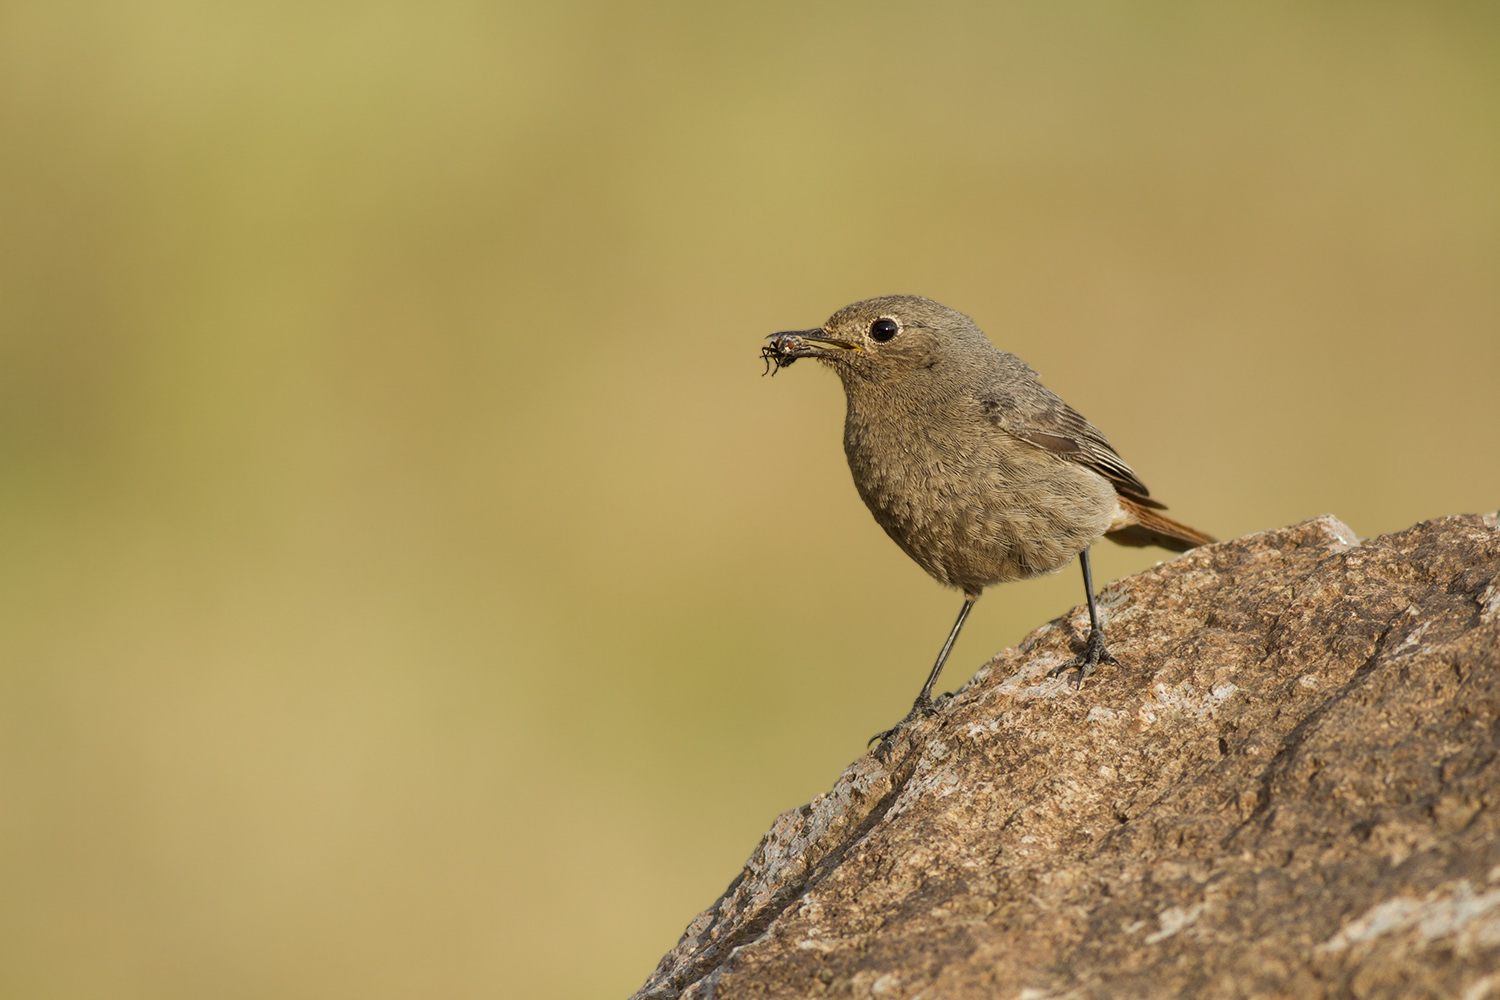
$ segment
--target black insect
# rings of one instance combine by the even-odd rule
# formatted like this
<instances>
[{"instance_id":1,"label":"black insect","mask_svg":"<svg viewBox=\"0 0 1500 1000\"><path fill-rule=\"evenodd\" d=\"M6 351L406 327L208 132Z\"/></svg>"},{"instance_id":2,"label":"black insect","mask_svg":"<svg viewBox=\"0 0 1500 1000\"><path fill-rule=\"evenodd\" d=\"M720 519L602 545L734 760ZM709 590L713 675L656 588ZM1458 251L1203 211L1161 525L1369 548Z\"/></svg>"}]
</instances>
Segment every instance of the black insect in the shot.
<instances>
[{"instance_id":1,"label":"black insect","mask_svg":"<svg viewBox=\"0 0 1500 1000\"><path fill-rule=\"evenodd\" d=\"M762 374L774 374L781 369L791 365L800 355L794 353L800 345L798 338L792 334L779 334L770 338L760 354L767 367Z\"/></svg>"}]
</instances>

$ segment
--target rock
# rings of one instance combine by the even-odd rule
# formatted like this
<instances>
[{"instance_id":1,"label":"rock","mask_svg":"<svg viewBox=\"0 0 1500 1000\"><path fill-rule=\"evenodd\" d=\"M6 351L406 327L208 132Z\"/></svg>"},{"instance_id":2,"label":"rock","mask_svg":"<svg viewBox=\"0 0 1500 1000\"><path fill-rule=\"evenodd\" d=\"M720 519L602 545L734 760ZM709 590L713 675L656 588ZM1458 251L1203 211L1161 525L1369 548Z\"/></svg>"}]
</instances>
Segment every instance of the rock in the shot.
<instances>
[{"instance_id":1,"label":"rock","mask_svg":"<svg viewBox=\"0 0 1500 1000\"><path fill-rule=\"evenodd\" d=\"M1500 520L1457 515L1363 542L1332 516L1199 549L1104 588L1101 601L1112 651L1121 659L1078 690L1045 675L1080 644L1088 623L1081 607L990 661L931 718L899 735L884 755L857 759L827 794L777 818L739 876L662 961L636 998L835 997L1009 998L1230 997L1500 997Z\"/></svg>"}]
</instances>

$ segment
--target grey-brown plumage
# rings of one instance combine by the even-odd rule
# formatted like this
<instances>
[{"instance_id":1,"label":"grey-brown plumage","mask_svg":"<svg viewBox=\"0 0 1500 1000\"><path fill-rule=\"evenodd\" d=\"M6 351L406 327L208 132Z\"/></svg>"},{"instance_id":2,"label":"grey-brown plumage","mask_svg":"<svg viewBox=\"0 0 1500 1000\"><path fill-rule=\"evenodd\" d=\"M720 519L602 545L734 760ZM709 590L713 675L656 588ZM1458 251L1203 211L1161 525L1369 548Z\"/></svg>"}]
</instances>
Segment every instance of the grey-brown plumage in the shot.
<instances>
[{"instance_id":1,"label":"grey-brown plumage","mask_svg":"<svg viewBox=\"0 0 1500 1000\"><path fill-rule=\"evenodd\" d=\"M1081 556L1092 626L1083 655L1058 670L1079 667L1079 683L1103 661L1110 662L1094 601L1087 548L1103 536L1126 545L1159 545L1179 552L1214 539L1155 512L1162 508L1101 432L1041 384L1035 371L1014 355L998 351L969 317L932 300L914 296L889 296L858 302L837 312L820 329L775 334L761 353L779 369L802 357L815 357L838 372L848 398L844 445L857 490L879 523L899 546L936 580L964 591L965 605L913 709L914 716L928 711L932 687L973 603L988 585L1051 573Z\"/></svg>"}]
</instances>

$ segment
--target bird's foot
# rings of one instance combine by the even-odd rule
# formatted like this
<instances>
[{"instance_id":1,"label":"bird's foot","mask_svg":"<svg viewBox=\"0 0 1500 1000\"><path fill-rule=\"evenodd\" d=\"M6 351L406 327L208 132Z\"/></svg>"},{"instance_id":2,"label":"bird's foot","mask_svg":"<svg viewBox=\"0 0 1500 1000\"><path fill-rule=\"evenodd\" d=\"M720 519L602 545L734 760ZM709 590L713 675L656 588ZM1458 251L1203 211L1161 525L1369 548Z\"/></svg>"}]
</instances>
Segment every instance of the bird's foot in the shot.
<instances>
[{"instance_id":1,"label":"bird's foot","mask_svg":"<svg viewBox=\"0 0 1500 1000\"><path fill-rule=\"evenodd\" d=\"M919 696L906 716L892 728L876 734L867 742L867 746L878 742L883 744L904 727L911 723L921 720L935 713L937 706L949 696L945 694L934 700L929 698Z\"/></svg>"},{"instance_id":2,"label":"bird's foot","mask_svg":"<svg viewBox=\"0 0 1500 1000\"><path fill-rule=\"evenodd\" d=\"M1048 677L1055 677L1075 669L1079 671L1077 679L1074 683L1075 689L1080 689L1084 681L1096 671L1100 663L1118 664L1119 662L1106 648L1102 629L1091 628L1082 654L1054 668L1048 673Z\"/></svg>"}]
</instances>

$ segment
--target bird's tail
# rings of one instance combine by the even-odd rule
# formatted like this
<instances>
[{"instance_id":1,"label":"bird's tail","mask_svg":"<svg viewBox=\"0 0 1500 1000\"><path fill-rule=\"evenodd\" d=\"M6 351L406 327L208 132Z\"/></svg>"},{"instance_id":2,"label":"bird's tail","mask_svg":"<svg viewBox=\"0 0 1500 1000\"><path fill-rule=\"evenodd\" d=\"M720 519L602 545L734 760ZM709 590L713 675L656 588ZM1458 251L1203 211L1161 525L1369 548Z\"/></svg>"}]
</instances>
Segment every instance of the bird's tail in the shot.
<instances>
[{"instance_id":1,"label":"bird's tail","mask_svg":"<svg viewBox=\"0 0 1500 1000\"><path fill-rule=\"evenodd\" d=\"M1214 538L1169 518L1124 496L1117 496L1121 514L1116 519L1120 526L1107 532L1106 537L1119 544L1138 547L1155 546L1179 552L1215 542Z\"/></svg>"}]
</instances>

